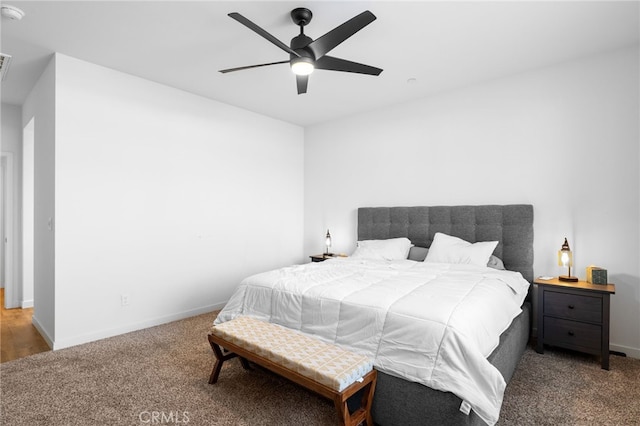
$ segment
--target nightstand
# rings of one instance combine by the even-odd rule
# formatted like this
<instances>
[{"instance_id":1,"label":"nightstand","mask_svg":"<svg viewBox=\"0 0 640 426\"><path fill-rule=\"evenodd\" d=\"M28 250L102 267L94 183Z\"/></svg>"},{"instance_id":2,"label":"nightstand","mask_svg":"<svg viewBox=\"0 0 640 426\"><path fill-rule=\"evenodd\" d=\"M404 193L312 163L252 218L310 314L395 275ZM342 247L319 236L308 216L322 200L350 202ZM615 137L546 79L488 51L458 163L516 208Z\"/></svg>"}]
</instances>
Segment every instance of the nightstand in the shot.
<instances>
[{"instance_id":1,"label":"nightstand","mask_svg":"<svg viewBox=\"0 0 640 426\"><path fill-rule=\"evenodd\" d=\"M537 341L536 352L543 354L545 344L601 356L601 365L603 369L609 370L609 336L610 314L610 295L615 293L615 284L602 285L598 284L590 284L585 281L569 282L561 281L557 278L546 280L535 278L534 283L538 285L537 310Z\"/></svg>"},{"instance_id":2,"label":"nightstand","mask_svg":"<svg viewBox=\"0 0 640 426\"><path fill-rule=\"evenodd\" d=\"M328 259L337 258L344 258L349 257L345 254L341 254L332 253L330 254L320 254L309 256L310 257L312 262L322 262Z\"/></svg>"},{"instance_id":3,"label":"nightstand","mask_svg":"<svg viewBox=\"0 0 640 426\"><path fill-rule=\"evenodd\" d=\"M333 255L323 254L319 254L317 255L308 256L311 258L311 262L322 262L326 260L337 256Z\"/></svg>"}]
</instances>

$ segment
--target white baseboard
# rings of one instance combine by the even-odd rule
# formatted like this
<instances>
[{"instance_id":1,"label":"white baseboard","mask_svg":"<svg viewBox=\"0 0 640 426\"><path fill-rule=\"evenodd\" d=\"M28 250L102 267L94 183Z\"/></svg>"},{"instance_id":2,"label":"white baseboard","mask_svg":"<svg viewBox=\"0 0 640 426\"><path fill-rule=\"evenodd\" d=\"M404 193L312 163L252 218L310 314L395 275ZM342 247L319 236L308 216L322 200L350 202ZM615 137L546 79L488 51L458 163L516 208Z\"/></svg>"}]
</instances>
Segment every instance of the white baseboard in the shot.
<instances>
[{"instance_id":1,"label":"white baseboard","mask_svg":"<svg viewBox=\"0 0 640 426\"><path fill-rule=\"evenodd\" d=\"M610 350L612 351L625 353L627 357L638 359L640 359L640 349L620 345L610 344Z\"/></svg>"},{"instance_id":2,"label":"white baseboard","mask_svg":"<svg viewBox=\"0 0 640 426\"><path fill-rule=\"evenodd\" d=\"M34 307L34 303L33 299L29 300L23 300L21 304L21 308L24 309L28 308L32 308Z\"/></svg>"},{"instance_id":3,"label":"white baseboard","mask_svg":"<svg viewBox=\"0 0 640 426\"><path fill-rule=\"evenodd\" d=\"M222 302L186 311L130 324L120 327L102 330L69 338L54 341L52 346L54 350L62 349L127 333L168 323L210 312L221 309L225 306L226 302Z\"/></svg>"},{"instance_id":4,"label":"white baseboard","mask_svg":"<svg viewBox=\"0 0 640 426\"><path fill-rule=\"evenodd\" d=\"M53 348L53 340L46 331L38 320L34 314L32 317L32 323L34 326L38 331L45 341L50 348Z\"/></svg>"}]
</instances>

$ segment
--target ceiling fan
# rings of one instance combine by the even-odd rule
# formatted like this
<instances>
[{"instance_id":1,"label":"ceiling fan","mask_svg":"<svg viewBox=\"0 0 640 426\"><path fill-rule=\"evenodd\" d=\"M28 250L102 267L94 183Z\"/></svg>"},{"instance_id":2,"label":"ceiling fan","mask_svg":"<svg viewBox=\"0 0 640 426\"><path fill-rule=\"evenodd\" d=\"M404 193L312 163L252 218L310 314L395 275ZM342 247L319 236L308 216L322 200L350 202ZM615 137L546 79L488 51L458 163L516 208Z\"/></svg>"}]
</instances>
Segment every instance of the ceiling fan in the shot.
<instances>
[{"instance_id":1,"label":"ceiling fan","mask_svg":"<svg viewBox=\"0 0 640 426\"><path fill-rule=\"evenodd\" d=\"M312 12L306 8L296 8L291 11L291 17L294 23L300 27L300 34L293 38L288 46L254 23L237 12L229 13L228 16L244 25L286 52L291 56L289 60L225 69L218 71L224 73L279 64L289 63L296 77L297 88L298 94L307 93L309 75L316 69L338 71L373 75L377 76L383 71L382 69L326 55L330 51L376 19L375 15L368 10L361 13L318 38L314 40L304 34L304 27L312 20Z\"/></svg>"}]
</instances>

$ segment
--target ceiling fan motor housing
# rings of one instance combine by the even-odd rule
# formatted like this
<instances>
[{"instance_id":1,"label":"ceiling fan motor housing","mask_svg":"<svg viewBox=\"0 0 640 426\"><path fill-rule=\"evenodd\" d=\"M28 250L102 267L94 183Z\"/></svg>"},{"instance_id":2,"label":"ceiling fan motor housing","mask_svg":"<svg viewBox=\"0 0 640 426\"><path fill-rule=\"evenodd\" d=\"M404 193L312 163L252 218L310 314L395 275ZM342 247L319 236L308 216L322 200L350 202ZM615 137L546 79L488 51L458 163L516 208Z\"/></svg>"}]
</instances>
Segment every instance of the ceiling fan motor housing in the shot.
<instances>
[{"instance_id":1,"label":"ceiling fan motor housing","mask_svg":"<svg viewBox=\"0 0 640 426\"><path fill-rule=\"evenodd\" d=\"M290 45L291 49L298 53L302 57L306 57L315 60L316 58L311 50L306 47L314 40L304 34L300 34L292 39ZM297 57L291 54L290 55L291 60Z\"/></svg>"}]
</instances>

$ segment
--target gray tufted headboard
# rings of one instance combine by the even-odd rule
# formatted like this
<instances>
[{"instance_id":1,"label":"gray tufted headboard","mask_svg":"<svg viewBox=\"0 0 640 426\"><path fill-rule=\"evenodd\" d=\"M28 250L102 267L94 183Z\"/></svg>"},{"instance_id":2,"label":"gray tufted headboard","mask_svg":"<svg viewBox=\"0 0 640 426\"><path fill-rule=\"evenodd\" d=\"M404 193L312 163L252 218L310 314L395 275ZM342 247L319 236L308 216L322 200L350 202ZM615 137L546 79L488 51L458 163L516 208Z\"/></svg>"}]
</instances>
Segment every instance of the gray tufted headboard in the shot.
<instances>
[{"instance_id":1,"label":"gray tufted headboard","mask_svg":"<svg viewBox=\"0 0 640 426\"><path fill-rule=\"evenodd\" d=\"M474 206L369 207L358 209L358 240L383 239L406 237L410 239L415 246L430 248L435 233L440 232L455 236L470 242L487 241L500 241L493 254L502 259L506 269L520 272L527 281L533 282L533 205L480 205Z\"/></svg>"}]
</instances>

